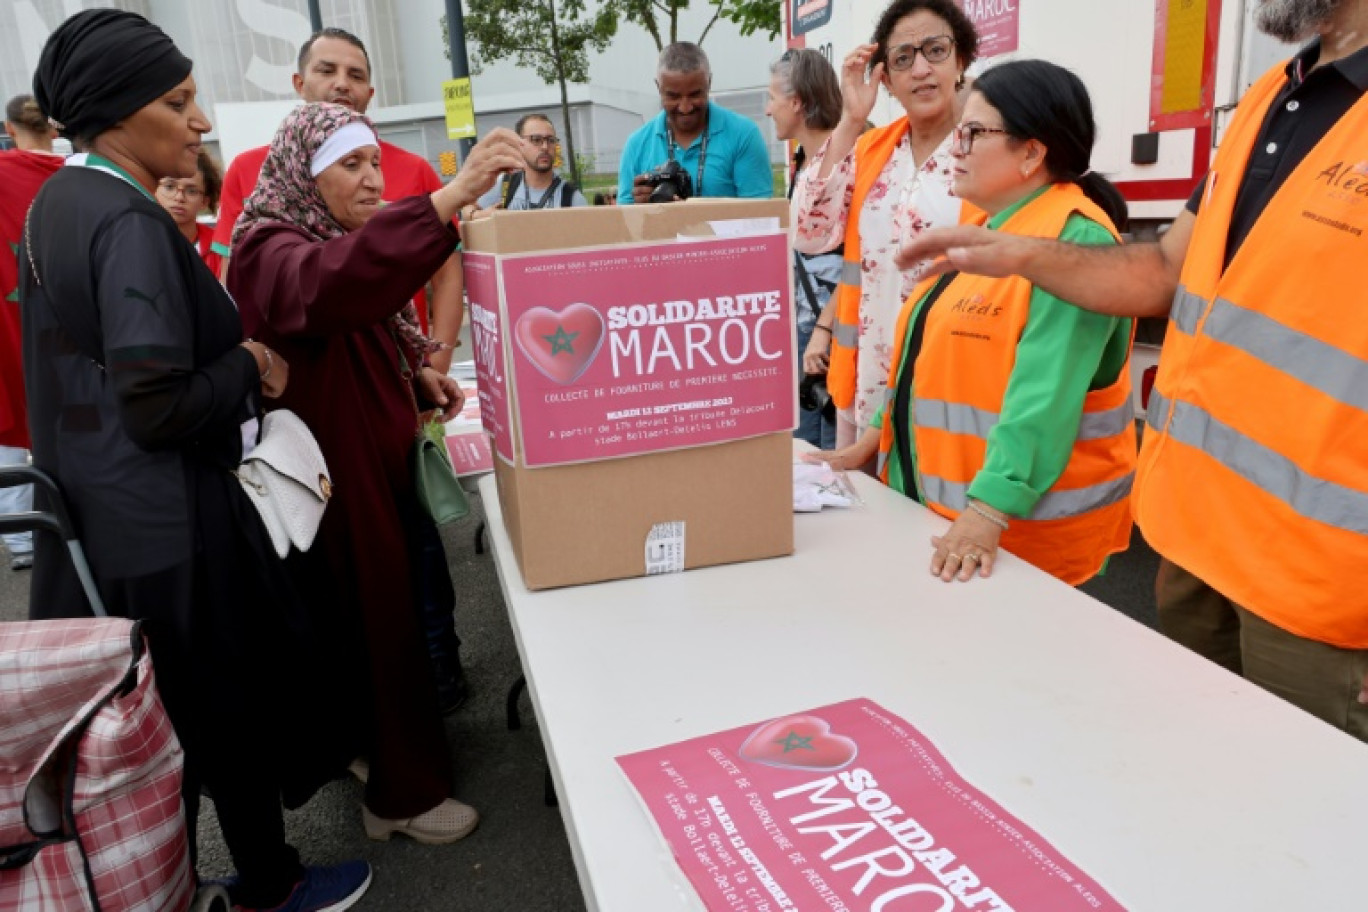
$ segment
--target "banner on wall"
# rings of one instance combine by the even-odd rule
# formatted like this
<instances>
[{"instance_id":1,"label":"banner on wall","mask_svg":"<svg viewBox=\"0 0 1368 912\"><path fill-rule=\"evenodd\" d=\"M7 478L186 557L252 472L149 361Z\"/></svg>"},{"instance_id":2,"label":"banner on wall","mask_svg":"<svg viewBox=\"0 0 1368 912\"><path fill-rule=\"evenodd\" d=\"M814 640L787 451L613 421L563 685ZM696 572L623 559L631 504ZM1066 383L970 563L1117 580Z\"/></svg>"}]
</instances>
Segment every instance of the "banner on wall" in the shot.
<instances>
[{"instance_id":1,"label":"banner on wall","mask_svg":"<svg viewBox=\"0 0 1368 912\"><path fill-rule=\"evenodd\" d=\"M1075 912L1117 912L1124 908L1037 833L960 777L934 746L909 723L868 700L857 699L616 758L707 910L735 912L774 910L882 910L888 912L971 910Z\"/></svg>"},{"instance_id":2,"label":"banner on wall","mask_svg":"<svg viewBox=\"0 0 1368 912\"><path fill-rule=\"evenodd\" d=\"M979 59L987 59L1017 50L1019 45L1019 0L961 0L964 11L974 24L979 37Z\"/></svg>"}]
</instances>

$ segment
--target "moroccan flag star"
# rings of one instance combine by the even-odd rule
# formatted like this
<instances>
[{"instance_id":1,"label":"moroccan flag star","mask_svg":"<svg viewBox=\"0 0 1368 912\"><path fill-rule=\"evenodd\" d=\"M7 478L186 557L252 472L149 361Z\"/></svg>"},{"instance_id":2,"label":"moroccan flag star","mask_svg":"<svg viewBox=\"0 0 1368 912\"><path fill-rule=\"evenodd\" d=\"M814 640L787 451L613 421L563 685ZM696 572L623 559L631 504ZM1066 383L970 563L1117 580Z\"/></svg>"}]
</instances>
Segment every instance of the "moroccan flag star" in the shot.
<instances>
[{"instance_id":1,"label":"moroccan flag star","mask_svg":"<svg viewBox=\"0 0 1368 912\"><path fill-rule=\"evenodd\" d=\"M569 333L558 323L556 332L550 335L543 336L551 345L550 355L554 355L563 352L573 355L575 353L572 344L580 332Z\"/></svg>"}]
</instances>

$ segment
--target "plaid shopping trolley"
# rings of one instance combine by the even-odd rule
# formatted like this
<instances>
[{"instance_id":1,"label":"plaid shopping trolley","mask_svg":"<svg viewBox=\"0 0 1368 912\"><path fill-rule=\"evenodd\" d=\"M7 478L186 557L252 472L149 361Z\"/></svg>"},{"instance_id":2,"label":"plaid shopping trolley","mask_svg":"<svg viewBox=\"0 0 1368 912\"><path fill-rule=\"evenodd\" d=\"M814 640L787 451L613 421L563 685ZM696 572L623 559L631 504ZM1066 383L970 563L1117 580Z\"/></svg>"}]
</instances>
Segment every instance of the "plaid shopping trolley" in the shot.
<instances>
[{"instance_id":1,"label":"plaid shopping trolley","mask_svg":"<svg viewBox=\"0 0 1368 912\"><path fill-rule=\"evenodd\" d=\"M180 912L193 908L226 908L226 896L218 889L196 895L181 799L182 751L156 690L151 659L137 623L121 618L98 617L66 620L0 623L0 912ZM55 532L64 539L97 614L104 612L54 482L31 466L0 469L0 486L25 481L48 486L52 511L0 516L0 529L25 527Z\"/></svg>"}]
</instances>

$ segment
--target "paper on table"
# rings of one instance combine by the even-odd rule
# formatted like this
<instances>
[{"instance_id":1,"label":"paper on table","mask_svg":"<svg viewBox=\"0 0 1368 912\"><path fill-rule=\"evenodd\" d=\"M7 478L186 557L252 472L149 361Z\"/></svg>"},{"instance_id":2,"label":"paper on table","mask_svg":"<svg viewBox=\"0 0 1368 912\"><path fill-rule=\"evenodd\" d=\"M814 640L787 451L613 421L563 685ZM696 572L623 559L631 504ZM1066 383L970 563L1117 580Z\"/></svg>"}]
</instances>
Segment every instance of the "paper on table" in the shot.
<instances>
[{"instance_id":1,"label":"paper on table","mask_svg":"<svg viewBox=\"0 0 1368 912\"><path fill-rule=\"evenodd\" d=\"M817 512L826 507L848 507L862 502L844 471L835 471L826 463L813 464L795 459L793 470L793 490L794 512Z\"/></svg>"}]
</instances>

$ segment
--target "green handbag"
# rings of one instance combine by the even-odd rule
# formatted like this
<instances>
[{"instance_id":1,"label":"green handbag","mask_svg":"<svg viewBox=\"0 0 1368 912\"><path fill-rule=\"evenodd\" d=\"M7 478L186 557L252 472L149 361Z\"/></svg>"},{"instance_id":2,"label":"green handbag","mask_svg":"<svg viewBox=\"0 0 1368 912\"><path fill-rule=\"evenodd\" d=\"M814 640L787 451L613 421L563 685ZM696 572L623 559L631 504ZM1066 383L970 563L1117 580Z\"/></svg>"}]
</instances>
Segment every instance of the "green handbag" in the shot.
<instances>
[{"instance_id":1,"label":"green handbag","mask_svg":"<svg viewBox=\"0 0 1368 912\"><path fill-rule=\"evenodd\" d=\"M424 510L437 525L445 525L466 517L470 511L468 500L454 471L445 442L445 427L438 419L419 424L413 450L412 462L416 496ZM421 414L413 388L414 376L408 364L402 344L391 328L397 351L401 378L407 390L419 421Z\"/></svg>"},{"instance_id":2,"label":"green handbag","mask_svg":"<svg viewBox=\"0 0 1368 912\"><path fill-rule=\"evenodd\" d=\"M414 450L414 474L417 497L427 513L437 525L444 525L465 518L470 512L468 500L458 478L455 474L445 442L445 429L443 423L434 420L426 423L416 438Z\"/></svg>"}]
</instances>

